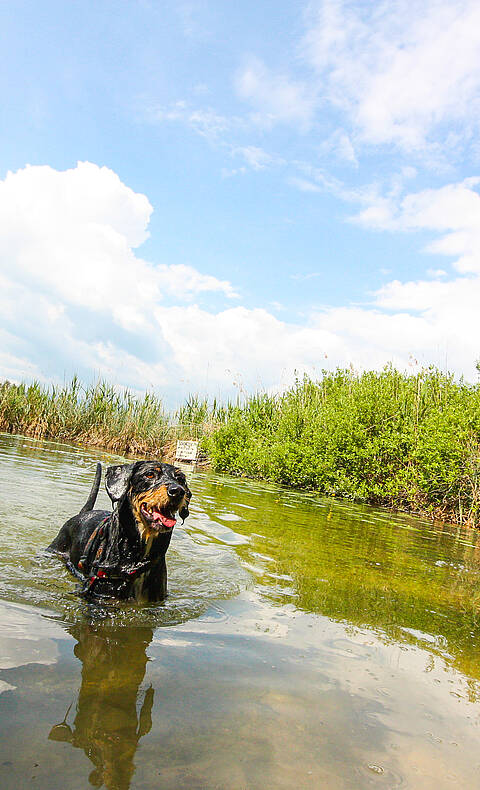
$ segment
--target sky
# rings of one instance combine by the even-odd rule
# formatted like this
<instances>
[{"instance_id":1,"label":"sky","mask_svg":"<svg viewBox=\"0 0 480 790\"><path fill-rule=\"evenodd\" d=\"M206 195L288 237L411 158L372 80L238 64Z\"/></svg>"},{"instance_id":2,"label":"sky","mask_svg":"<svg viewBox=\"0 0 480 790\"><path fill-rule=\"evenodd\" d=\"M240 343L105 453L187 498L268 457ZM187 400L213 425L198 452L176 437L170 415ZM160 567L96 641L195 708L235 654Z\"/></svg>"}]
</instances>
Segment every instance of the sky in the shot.
<instances>
[{"instance_id":1,"label":"sky","mask_svg":"<svg viewBox=\"0 0 480 790\"><path fill-rule=\"evenodd\" d=\"M326 0L312 2L203 0L27 1L0 2L0 379L63 384L75 374L87 384L101 378L139 393L153 391L173 407L191 393L220 398L257 390L281 391L298 376L335 368L379 369L388 364L412 373L430 364L474 382L480 351L480 5L477 0L391 0L372 3Z\"/></svg>"}]
</instances>

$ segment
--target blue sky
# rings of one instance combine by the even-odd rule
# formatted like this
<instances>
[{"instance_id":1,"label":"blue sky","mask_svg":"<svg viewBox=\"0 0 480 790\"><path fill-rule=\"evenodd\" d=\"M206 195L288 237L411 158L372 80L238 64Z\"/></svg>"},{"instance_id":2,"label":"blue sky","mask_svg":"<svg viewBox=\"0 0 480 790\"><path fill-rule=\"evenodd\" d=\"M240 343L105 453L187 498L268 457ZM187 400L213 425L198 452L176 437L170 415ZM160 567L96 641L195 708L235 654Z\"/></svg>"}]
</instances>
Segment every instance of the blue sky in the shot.
<instances>
[{"instance_id":1,"label":"blue sky","mask_svg":"<svg viewBox=\"0 0 480 790\"><path fill-rule=\"evenodd\" d=\"M480 294L479 99L480 77L480 6L469 0L364 3L327 0L309 3L147 2L46 2L1 3L0 248L0 377L61 382L76 373L87 382L100 376L139 391L152 388L173 405L191 390L223 397L241 389L281 389L303 370L313 375L327 367L378 368L388 362L411 371L432 363L474 380L478 346L478 306Z\"/></svg>"}]
</instances>

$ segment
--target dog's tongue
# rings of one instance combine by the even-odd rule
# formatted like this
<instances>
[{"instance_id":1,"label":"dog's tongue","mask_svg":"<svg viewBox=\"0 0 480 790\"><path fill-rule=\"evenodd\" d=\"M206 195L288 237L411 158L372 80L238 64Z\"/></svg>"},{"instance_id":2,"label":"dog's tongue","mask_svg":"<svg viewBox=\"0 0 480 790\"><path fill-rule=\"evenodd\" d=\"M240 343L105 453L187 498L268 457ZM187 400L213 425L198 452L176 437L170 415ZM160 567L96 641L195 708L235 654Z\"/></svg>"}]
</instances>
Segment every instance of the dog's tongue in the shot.
<instances>
[{"instance_id":1,"label":"dog's tongue","mask_svg":"<svg viewBox=\"0 0 480 790\"><path fill-rule=\"evenodd\" d=\"M165 516L159 511L153 508L152 513L154 523L160 521L161 521L164 526L169 529L172 529L176 523L176 519Z\"/></svg>"}]
</instances>

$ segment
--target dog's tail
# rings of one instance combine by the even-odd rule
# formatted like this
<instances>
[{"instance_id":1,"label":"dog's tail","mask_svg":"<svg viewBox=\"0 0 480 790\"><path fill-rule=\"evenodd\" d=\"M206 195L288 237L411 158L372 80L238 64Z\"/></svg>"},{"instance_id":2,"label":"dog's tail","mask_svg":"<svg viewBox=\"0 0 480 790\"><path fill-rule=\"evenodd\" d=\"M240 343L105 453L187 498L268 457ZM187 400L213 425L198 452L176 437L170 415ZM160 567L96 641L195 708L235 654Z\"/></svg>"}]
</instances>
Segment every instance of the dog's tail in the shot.
<instances>
[{"instance_id":1,"label":"dog's tail","mask_svg":"<svg viewBox=\"0 0 480 790\"><path fill-rule=\"evenodd\" d=\"M80 509L80 515L93 509L98 493L100 485L102 469L102 465L98 462L97 464L95 477L90 494L84 506Z\"/></svg>"}]
</instances>

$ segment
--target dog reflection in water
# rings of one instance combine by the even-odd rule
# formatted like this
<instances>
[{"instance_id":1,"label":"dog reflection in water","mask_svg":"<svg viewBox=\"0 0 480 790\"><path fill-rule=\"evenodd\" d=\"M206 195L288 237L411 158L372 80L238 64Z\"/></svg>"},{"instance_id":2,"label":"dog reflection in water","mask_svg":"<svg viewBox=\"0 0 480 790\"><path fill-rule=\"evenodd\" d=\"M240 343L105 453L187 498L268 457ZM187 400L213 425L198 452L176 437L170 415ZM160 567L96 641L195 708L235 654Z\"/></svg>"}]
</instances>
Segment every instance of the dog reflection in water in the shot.
<instances>
[{"instance_id":1,"label":"dog reflection in water","mask_svg":"<svg viewBox=\"0 0 480 790\"><path fill-rule=\"evenodd\" d=\"M152 724L151 713L153 704L154 692L151 686L142 691L141 686L145 675L147 659L146 650L153 637L153 630L147 627L117 628L101 622L94 624L86 622L68 629L77 641L74 651L82 663L81 685L76 705L76 713L72 726L67 723L72 702L62 722L52 727L49 736L50 740L69 742L75 747L82 749L95 767L89 776L89 783L95 787L105 786L109 790L128 790L135 769L134 758L138 743L141 737L150 731Z\"/></svg>"}]
</instances>

